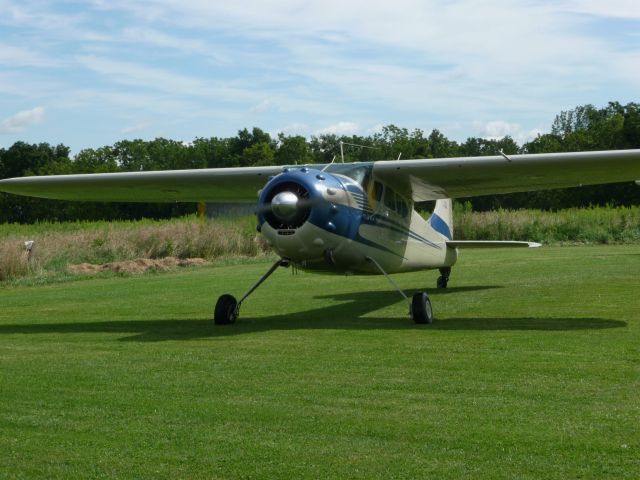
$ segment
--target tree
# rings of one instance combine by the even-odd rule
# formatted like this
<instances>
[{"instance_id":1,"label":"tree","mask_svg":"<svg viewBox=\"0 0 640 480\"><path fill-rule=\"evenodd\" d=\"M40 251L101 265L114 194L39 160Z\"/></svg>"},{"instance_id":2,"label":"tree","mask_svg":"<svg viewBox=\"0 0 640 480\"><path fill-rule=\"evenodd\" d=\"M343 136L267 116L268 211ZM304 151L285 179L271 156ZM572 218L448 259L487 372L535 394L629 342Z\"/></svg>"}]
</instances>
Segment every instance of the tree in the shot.
<instances>
[{"instance_id":1,"label":"tree","mask_svg":"<svg viewBox=\"0 0 640 480\"><path fill-rule=\"evenodd\" d=\"M286 136L281 133L278 136L278 146L275 155L275 163L278 165L290 165L311 163L313 160L308 143L304 136Z\"/></svg>"},{"instance_id":2,"label":"tree","mask_svg":"<svg viewBox=\"0 0 640 480\"><path fill-rule=\"evenodd\" d=\"M242 166L261 166L274 165L274 151L269 143L261 142L252 145L246 148L245 149L242 154L240 164Z\"/></svg>"},{"instance_id":3,"label":"tree","mask_svg":"<svg viewBox=\"0 0 640 480\"><path fill-rule=\"evenodd\" d=\"M458 147L457 143L449 140L438 130L434 129L429 136L428 139L430 158L443 158L456 156L458 153Z\"/></svg>"},{"instance_id":4,"label":"tree","mask_svg":"<svg viewBox=\"0 0 640 480\"><path fill-rule=\"evenodd\" d=\"M74 173L105 173L116 172L118 167L113 149L109 146L105 146L94 150L90 148L81 150L74 158L73 163L73 167Z\"/></svg>"},{"instance_id":5,"label":"tree","mask_svg":"<svg viewBox=\"0 0 640 480\"><path fill-rule=\"evenodd\" d=\"M125 140L117 142L113 148L113 152L120 171L130 171L151 170L152 163L147 150L147 143L140 139L134 140Z\"/></svg>"}]
</instances>

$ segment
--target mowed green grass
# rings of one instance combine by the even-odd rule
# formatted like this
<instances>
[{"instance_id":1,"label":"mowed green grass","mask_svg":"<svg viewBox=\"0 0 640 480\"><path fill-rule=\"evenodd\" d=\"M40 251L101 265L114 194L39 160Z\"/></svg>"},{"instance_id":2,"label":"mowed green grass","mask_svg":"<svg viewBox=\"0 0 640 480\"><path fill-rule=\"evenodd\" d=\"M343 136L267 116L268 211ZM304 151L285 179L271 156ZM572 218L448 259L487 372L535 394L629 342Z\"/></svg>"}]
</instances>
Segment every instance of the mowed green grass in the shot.
<instances>
[{"instance_id":1,"label":"mowed green grass","mask_svg":"<svg viewBox=\"0 0 640 480\"><path fill-rule=\"evenodd\" d=\"M435 291L436 271L393 276L408 292L428 288L437 318L433 326L415 326L407 316L407 306L383 277L322 276L281 269L245 303L236 326L214 326L210 319L216 297L226 291L240 296L268 267L268 263L187 270L166 274L84 280L33 287L11 287L0 291L0 478L537 478L640 478L640 245L462 252L447 291Z\"/></svg>"}]
</instances>

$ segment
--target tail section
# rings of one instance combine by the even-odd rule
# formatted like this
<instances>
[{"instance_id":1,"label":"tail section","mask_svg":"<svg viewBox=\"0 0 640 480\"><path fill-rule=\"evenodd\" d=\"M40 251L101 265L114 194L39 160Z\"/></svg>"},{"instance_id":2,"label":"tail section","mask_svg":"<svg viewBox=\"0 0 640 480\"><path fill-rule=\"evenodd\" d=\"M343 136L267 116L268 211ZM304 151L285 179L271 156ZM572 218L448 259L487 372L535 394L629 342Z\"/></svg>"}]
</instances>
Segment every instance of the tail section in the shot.
<instances>
[{"instance_id":1,"label":"tail section","mask_svg":"<svg viewBox=\"0 0 640 480\"><path fill-rule=\"evenodd\" d=\"M449 240L453 240L453 208L451 199L441 199L436 201L435 208L428 222L434 230L443 235Z\"/></svg>"}]
</instances>

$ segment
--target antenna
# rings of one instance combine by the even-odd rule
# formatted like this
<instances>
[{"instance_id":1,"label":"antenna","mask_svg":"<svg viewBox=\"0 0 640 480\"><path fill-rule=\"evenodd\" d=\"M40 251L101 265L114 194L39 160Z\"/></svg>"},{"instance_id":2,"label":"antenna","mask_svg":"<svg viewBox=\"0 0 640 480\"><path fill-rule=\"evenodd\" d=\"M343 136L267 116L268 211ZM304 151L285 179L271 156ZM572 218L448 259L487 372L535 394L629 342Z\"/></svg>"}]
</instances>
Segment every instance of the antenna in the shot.
<instances>
[{"instance_id":1,"label":"antenna","mask_svg":"<svg viewBox=\"0 0 640 480\"><path fill-rule=\"evenodd\" d=\"M331 162L321 169L321 172L325 171L327 168L333 164L336 158L335 154L334 157L333 157Z\"/></svg>"},{"instance_id":2,"label":"antenna","mask_svg":"<svg viewBox=\"0 0 640 480\"><path fill-rule=\"evenodd\" d=\"M339 142L340 146L340 151L342 163L344 163L344 151L343 146L345 145L357 147L361 148L365 148L374 150L378 148L369 146L352 143L350 143L341 141Z\"/></svg>"},{"instance_id":3,"label":"antenna","mask_svg":"<svg viewBox=\"0 0 640 480\"><path fill-rule=\"evenodd\" d=\"M503 152L503 150L499 150L499 154L503 157L509 162L512 162L512 159Z\"/></svg>"}]
</instances>

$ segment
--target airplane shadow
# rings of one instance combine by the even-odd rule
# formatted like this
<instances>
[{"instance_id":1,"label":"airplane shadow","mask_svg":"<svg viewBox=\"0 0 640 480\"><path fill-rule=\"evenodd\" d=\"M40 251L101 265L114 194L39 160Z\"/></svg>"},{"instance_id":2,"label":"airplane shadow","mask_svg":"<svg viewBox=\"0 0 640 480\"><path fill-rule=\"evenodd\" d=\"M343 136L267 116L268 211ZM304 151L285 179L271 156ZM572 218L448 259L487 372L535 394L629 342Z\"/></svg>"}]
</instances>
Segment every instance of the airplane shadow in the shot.
<instances>
[{"instance_id":1,"label":"airplane shadow","mask_svg":"<svg viewBox=\"0 0 640 480\"><path fill-rule=\"evenodd\" d=\"M625 327L628 323L618 320L588 317L582 318L542 317L465 317L455 318L437 317L432 325L416 325L408 318L371 317L366 314L395 304L404 311L405 305L401 304L398 291L354 292L336 295L316 296L316 299L330 299L341 303L297 312L258 317L242 316L235 325L215 326L211 318L187 319L117 320L92 322L42 323L11 325L0 325L0 334L93 333L115 333L124 334L120 341L156 342L160 341L232 336L265 331L317 329L372 330L429 329L434 330L537 330L554 331L593 330ZM431 291L429 296L434 297L459 292L500 288L495 286L479 286L475 287L455 287L440 291Z\"/></svg>"}]
</instances>

